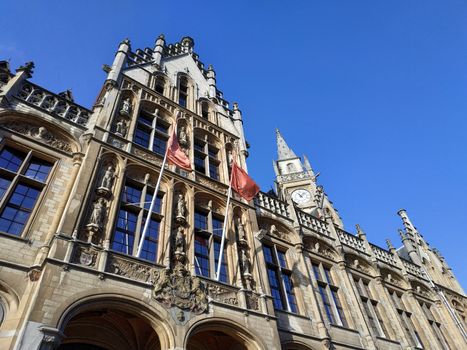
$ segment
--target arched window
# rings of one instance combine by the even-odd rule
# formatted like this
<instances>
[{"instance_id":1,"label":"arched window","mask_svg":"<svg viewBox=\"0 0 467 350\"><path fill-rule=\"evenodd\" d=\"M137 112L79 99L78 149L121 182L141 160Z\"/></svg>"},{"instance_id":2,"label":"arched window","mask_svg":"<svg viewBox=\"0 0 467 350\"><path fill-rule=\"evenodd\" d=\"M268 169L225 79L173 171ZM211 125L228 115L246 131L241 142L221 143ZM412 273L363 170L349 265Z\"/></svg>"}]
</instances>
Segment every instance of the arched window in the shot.
<instances>
[{"instance_id":1,"label":"arched window","mask_svg":"<svg viewBox=\"0 0 467 350\"><path fill-rule=\"evenodd\" d=\"M117 220L112 239L111 249L124 254L135 255L137 251L140 239L154 192L154 188L131 179L127 178L123 186ZM153 211L150 216L150 221L140 257L156 263L160 226L163 217L161 211L162 201L164 193L159 191Z\"/></svg>"},{"instance_id":2,"label":"arched window","mask_svg":"<svg viewBox=\"0 0 467 350\"><path fill-rule=\"evenodd\" d=\"M215 180L219 180L219 167L220 163L219 156L219 149L210 141L208 136L197 135L199 136L195 136L194 143L194 158L195 170L206 175Z\"/></svg>"},{"instance_id":3,"label":"arched window","mask_svg":"<svg viewBox=\"0 0 467 350\"><path fill-rule=\"evenodd\" d=\"M166 148L167 141L169 137L168 132L170 125L158 115L158 111L154 114L141 110L138 116L136 129L133 141L137 144L161 155L164 155Z\"/></svg>"},{"instance_id":4,"label":"arched window","mask_svg":"<svg viewBox=\"0 0 467 350\"><path fill-rule=\"evenodd\" d=\"M162 95L164 94L165 89L165 85L166 83L164 78L160 76L157 76L155 80L154 88L156 92L157 92Z\"/></svg>"},{"instance_id":5,"label":"arched window","mask_svg":"<svg viewBox=\"0 0 467 350\"><path fill-rule=\"evenodd\" d=\"M263 245L263 250L266 262L267 273L269 281L275 309L277 309L297 313L298 311L292 278L292 272L288 266L285 252L274 245Z\"/></svg>"},{"instance_id":6,"label":"arched window","mask_svg":"<svg viewBox=\"0 0 467 350\"><path fill-rule=\"evenodd\" d=\"M293 173L296 172L295 165L292 163L287 163L287 169L289 173Z\"/></svg>"},{"instance_id":7,"label":"arched window","mask_svg":"<svg viewBox=\"0 0 467 350\"><path fill-rule=\"evenodd\" d=\"M194 217L195 221L195 255L194 260L196 274L212 278L215 278L215 276L219 259L223 225L224 217L218 214L207 208L199 206L195 208L195 213ZM229 283L226 246L228 246L228 241L227 239L224 245L224 249L219 280L225 283Z\"/></svg>"},{"instance_id":8,"label":"arched window","mask_svg":"<svg viewBox=\"0 0 467 350\"><path fill-rule=\"evenodd\" d=\"M187 107L188 95L188 81L186 77L182 76L180 79L179 84L179 105L186 108Z\"/></svg>"},{"instance_id":9,"label":"arched window","mask_svg":"<svg viewBox=\"0 0 467 350\"><path fill-rule=\"evenodd\" d=\"M0 210L0 231L19 236L23 233L23 231L41 193L45 187L54 163L44 160L36 156L33 151L22 151L6 145L0 152L0 200L3 204Z\"/></svg>"},{"instance_id":10,"label":"arched window","mask_svg":"<svg viewBox=\"0 0 467 350\"><path fill-rule=\"evenodd\" d=\"M336 324L345 327L349 327L344 313L339 294L339 289L334 281L329 267L317 262L312 262L312 266L313 272L318 289L318 293L324 308L325 314L330 324Z\"/></svg>"}]
</instances>

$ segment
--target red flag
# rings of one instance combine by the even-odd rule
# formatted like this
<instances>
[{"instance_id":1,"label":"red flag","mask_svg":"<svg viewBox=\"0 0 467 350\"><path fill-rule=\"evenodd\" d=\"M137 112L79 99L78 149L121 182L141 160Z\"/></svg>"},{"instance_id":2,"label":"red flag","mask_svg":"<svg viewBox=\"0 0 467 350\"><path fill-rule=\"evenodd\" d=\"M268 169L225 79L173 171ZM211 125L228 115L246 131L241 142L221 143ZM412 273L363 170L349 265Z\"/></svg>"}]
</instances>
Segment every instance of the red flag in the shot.
<instances>
[{"instance_id":1,"label":"red flag","mask_svg":"<svg viewBox=\"0 0 467 350\"><path fill-rule=\"evenodd\" d=\"M168 162L188 171L192 170L190 161L179 145L177 136L176 132L177 124L175 123L173 128L173 132L168 141L167 148L167 158Z\"/></svg>"},{"instance_id":2,"label":"red flag","mask_svg":"<svg viewBox=\"0 0 467 350\"><path fill-rule=\"evenodd\" d=\"M235 160L232 165L232 172L231 176L232 188L242 197L249 201L254 198L261 188L257 185L254 181L242 168L237 165Z\"/></svg>"}]
</instances>

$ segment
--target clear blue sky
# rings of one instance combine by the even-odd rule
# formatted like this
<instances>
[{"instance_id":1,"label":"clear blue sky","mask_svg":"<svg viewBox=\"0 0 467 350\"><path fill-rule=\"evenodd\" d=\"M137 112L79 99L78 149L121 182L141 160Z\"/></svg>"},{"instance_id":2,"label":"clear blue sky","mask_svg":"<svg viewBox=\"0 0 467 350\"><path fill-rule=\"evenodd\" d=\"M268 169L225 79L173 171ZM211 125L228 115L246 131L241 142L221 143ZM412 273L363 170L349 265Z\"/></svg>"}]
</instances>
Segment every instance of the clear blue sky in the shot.
<instances>
[{"instance_id":1,"label":"clear blue sky","mask_svg":"<svg viewBox=\"0 0 467 350\"><path fill-rule=\"evenodd\" d=\"M354 223L360 223L373 243L383 246L386 236L399 246L396 230L402 225L395 211L403 207L430 244L440 249L465 287L467 280L466 259L467 163L467 2L460 0L423 0L229 1L106 1L3 1L0 27L0 59L10 59L14 68L28 60L37 63L33 81L57 92L72 87L77 102L90 107L106 76L101 69L103 63L111 64L118 42L129 36L133 48L151 46L159 33L165 33L168 42L175 42L185 35L193 36L196 50L205 64L212 63L216 69L218 85L230 102L238 101L244 117L247 136L251 146L249 171L265 191L269 189L274 177L271 161L276 155L274 127L278 127L297 154L307 153L315 170L321 172L319 180L341 214L348 230L354 232Z\"/></svg>"}]
</instances>

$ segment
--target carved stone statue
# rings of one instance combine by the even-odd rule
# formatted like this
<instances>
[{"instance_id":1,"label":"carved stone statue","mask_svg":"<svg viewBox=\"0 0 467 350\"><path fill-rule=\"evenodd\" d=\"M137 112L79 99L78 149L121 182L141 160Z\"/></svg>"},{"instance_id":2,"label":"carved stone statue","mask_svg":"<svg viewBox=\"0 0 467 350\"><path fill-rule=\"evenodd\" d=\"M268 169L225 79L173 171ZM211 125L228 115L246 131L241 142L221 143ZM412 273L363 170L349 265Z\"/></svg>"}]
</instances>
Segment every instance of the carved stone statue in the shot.
<instances>
[{"instance_id":1,"label":"carved stone statue","mask_svg":"<svg viewBox=\"0 0 467 350\"><path fill-rule=\"evenodd\" d=\"M184 197L182 193L179 193L177 198L176 209L176 217L177 221L181 222L179 221L185 222L186 216L186 205Z\"/></svg>"},{"instance_id":2,"label":"carved stone statue","mask_svg":"<svg viewBox=\"0 0 467 350\"><path fill-rule=\"evenodd\" d=\"M182 125L179 130L178 137L179 144L184 148L187 148L189 145L188 136L186 131L186 127Z\"/></svg>"},{"instance_id":3,"label":"carved stone statue","mask_svg":"<svg viewBox=\"0 0 467 350\"><path fill-rule=\"evenodd\" d=\"M185 254L185 239L184 230L182 226L179 226L176 233L175 237L174 248L175 253L184 254Z\"/></svg>"},{"instance_id":4,"label":"carved stone statue","mask_svg":"<svg viewBox=\"0 0 467 350\"><path fill-rule=\"evenodd\" d=\"M121 119L116 124L116 134L122 137L125 137L127 132L127 125L125 121Z\"/></svg>"},{"instance_id":5,"label":"carved stone statue","mask_svg":"<svg viewBox=\"0 0 467 350\"><path fill-rule=\"evenodd\" d=\"M233 155L232 150L228 150L227 157L229 167L231 167L233 162Z\"/></svg>"},{"instance_id":6,"label":"carved stone statue","mask_svg":"<svg viewBox=\"0 0 467 350\"><path fill-rule=\"evenodd\" d=\"M237 226L238 232L238 234L239 240L246 241L246 234L244 226L242 223L240 218L239 217Z\"/></svg>"},{"instance_id":7,"label":"carved stone statue","mask_svg":"<svg viewBox=\"0 0 467 350\"><path fill-rule=\"evenodd\" d=\"M99 198L93 205L93 210L90 217L89 224L89 225L93 226L97 226L98 228L102 228L104 224L104 221L106 213L106 203L104 199L103 198Z\"/></svg>"},{"instance_id":8,"label":"carved stone statue","mask_svg":"<svg viewBox=\"0 0 467 350\"><path fill-rule=\"evenodd\" d=\"M240 252L240 261L242 269L244 275L251 275L251 265L247 254L246 249L241 249Z\"/></svg>"},{"instance_id":9,"label":"carved stone statue","mask_svg":"<svg viewBox=\"0 0 467 350\"><path fill-rule=\"evenodd\" d=\"M132 108L130 98L127 98L123 100L122 105L122 109L121 107L120 113L124 115L130 115L131 113Z\"/></svg>"},{"instance_id":10,"label":"carved stone statue","mask_svg":"<svg viewBox=\"0 0 467 350\"><path fill-rule=\"evenodd\" d=\"M101 183L99 187L102 188L106 189L110 191L112 187L115 176L115 174L114 170L112 166L109 166L106 170L102 178Z\"/></svg>"}]
</instances>

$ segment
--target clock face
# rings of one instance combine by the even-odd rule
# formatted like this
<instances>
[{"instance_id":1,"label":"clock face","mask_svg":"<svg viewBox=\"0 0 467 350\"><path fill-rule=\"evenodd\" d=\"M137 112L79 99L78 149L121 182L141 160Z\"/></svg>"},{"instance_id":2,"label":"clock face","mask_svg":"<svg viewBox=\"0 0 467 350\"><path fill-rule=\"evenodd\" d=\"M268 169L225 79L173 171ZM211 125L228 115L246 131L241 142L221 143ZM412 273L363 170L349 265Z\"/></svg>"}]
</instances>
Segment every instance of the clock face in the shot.
<instances>
[{"instance_id":1,"label":"clock face","mask_svg":"<svg viewBox=\"0 0 467 350\"><path fill-rule=\"evenodd\" d=\"M292 199L295 203L299 204L303 204L311 200L311 196L310 192L304 189L297 189L299 190L295 190L292 194Z\"/></svg>"}]
</instances>

